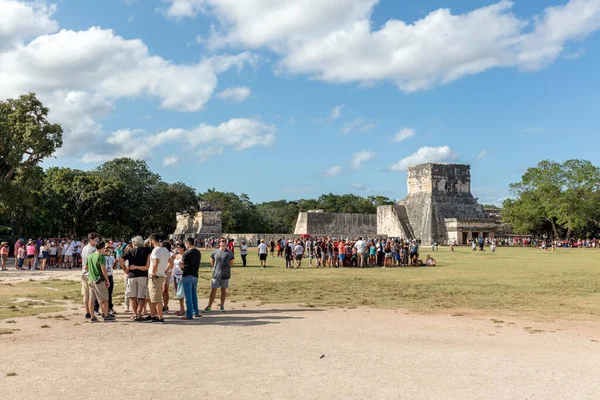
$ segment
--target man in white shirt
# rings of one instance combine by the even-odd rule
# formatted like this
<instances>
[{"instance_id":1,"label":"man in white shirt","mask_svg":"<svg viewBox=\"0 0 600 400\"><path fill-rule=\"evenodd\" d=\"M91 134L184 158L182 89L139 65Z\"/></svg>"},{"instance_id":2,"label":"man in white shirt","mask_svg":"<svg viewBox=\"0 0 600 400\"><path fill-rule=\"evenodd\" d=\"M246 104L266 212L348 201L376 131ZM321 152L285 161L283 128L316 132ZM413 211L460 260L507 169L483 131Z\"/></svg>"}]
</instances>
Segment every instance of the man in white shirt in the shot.
<instances>
[{"instance_id":1,"label":"man in white shirt","mask_svg":"<svg viewBox=\"0 0 600 400\"><path fill-rule=\"evenodd\" d=\"M261 271L263 267L266 268L266 262L268 254L268 248L266 243L264 243L264 239L261 239L260 243L258 246L258 253L260 261L261 267Z\"/></svg>"},{"instance_id":2,"label":"man in white shirt","mask_svg":"<svg viewBox=\"0 0 600 400\"><path fill-rule=\"evenodd\" d=\"M364 259L364 255L366 247L366 243L361 236L359 239L355 244L354 247L356 248L357 252L358 263L358 267L361 268L363 267Z\"/></svg>"},{"instance_id":3,"label":"man in white shirt","mask_svg":"<svg viewBox=\"0 0 600 400\"><path fill-rule=\"evenodd\" d=\"M296 268L300 268L304 252L304 248L300 242L298 241L295 247L294 246L294 251L296 262Z\"/></svg>"},{"instance_id":4,"label":"man in white shirt","mask_svg":"<svg viewBox=\"0 0 600 400\"><path fill-rule=\"evenodd\" d=\"M73 255L74 249L72 240L70 240L64 245L63 249L63 253L64 257L63 264L64 268L72 269L73 259Z\"/></svg>"},{"instance_id":5,"label":"man in white shirt","mask_svg":"<svg viewBox=\"0 0 600 400\"><path fill-rule=\"evenodd\" d=\"M95 252L99 237L98 233L93 232L88 234L88 243L82 250L82 264L81 281L82 293L84 304L86 309L86 313L85 318L88 319L92 318L91 314L94 310L89 308L89 284L87 266L87 257Z\"/></svg>"},{"instance_id":6,"label":"man in white shirt","mask_svg":"<svg viewBox=\"0 0 600 400\"><path fill-rule=\"evenodd\" d=\"M150 266L148 272L148 286L150 301L150 306L151 322L164 323L163 312L163 299L162 295L163 285L165 281L166 271L169 265L169 260L171 256L169 250L160 243L156 234L151 234L149 239L153 248L150 258Z\"/></svg>"}]
</instances>

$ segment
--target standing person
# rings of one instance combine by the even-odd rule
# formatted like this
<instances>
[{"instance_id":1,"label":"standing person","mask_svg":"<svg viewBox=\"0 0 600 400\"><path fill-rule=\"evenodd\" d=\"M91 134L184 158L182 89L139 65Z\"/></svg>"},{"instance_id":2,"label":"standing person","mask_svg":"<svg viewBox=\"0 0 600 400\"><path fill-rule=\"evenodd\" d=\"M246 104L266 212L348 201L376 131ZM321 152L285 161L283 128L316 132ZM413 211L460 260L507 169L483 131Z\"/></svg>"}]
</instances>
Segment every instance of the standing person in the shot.
<instances>
[{"instance_id":1,"label":"standing person","mask_svg":"<svg viewBox=\"0 0 600 400\"><path fill-rule=\"evenodd\" d=\"M416 241L413 239L412 243L409 249L410 251L410 258L412 261L415 257L416 258L418 259L419 247Z\"/></svg>"},{"instance_id":2,"label":"standing person","mask_svg":"<svg viewBox=\"0 0 600 400\"><path fill-rule=\"evenodd\" d=\"M82 250L82 254L85 258L82 260L81 281L81 291L86 312L85 317L87 319L93 318L94 305L94 301L90 301L90 293L92 293L94 289L89 287L88 271L89 269L86 264L88 257L97 251L97 248L99 236L97 233L93 232L88 234L88 243ZM102 256L102 263L103 269L105 272L105 260ZM108 283L108 278L106 278L106 283ZM99 303L102 299L98 299Z\"/></svg>"},{"instance_id":3,"label":"standing person","mask_svg":"<svg viewBox=\"0 0 600 400\"><path fill-rule=\"evenodd\" d=\"M198 306L197 290L198 276L198 272L201 260L201 253L198 249L194 247L194 240L190 237L185 240L185 246L187 250L183 253L182 260L183 271L182 274L182 283L184 286L186 309L186 315L181 318L185 320L192 320L194 316L197 317L201 317ZM227 245L224 238L222 244Z\"/></svg>"},{"instance_id":4,"label":"standing person","mask_svg":"<svg viewBox=\"0 0 600 400\"><path fill-rule=\"evenodd\" d=\"M247 254L248 248L245 242L245 240L242 240L241 243L240 250L240 254L242 261L242 267L246 267L247 263Z\"/></svg>"},{"instance_id":5,"label":"standing person","mask_svg":"<svg viewBox=\"0 0 600 400\"><path fill-rule=\"evenodd\" d=\"M263 267L266 268L266 262L268 254L268 250L267 246L264 242L264 239L260 239L262 240L258 246L258 252L260 263L261 269L261 271Z\"/></svg>"},{"instance_id":6,"label":"standing person","mask_svg":"<svg viewBox=\"0 0 600 400\"><path fill-rule=\"evenodd\" d=\"M286 269L292 269L293 267L293 251L292 246L290 241L288 241L285 246L284 250L286 265Z\"/></svg>"},{"instance_id":7,"label":"standing person","mask_svg":"<svg viewBox=\"0 0 600 400\"><path fill-rule=\"evenodd\" d=\"M272 239L270 243L270 249L271 257L274 257L275 243L273 239Z\"/></svg>"},{"instance_id":8,"label":"standing person","mask_svg":"<svg viewBox=\"0 0 600 400\"><path fill-rule=\"evenodd\" d=\"M302 242L297 241L297 243L295 247L294 246L294 251L296 263L296 267L297 269L301 267L301 263L303 258L304 252L304 248L301 243Z\"/></svg>"},{"instance_id":9,"label":"standing person","mask_svg":"<svg viewBox=\"0 0 600 400\"><path fill-rule=\"evenodd\" d=\"M345 240L343 239L341 239L338 245L338 249L339 267L340 268L344 267L345 257L346 249Z\"/></svg>"},{"instance_id":10,"label":"standing person","mask_svg":"<svg viewBox=\"0 0 600 400\"><path fill-rule=\"evenodd\" d=\"M17 253L18 261L18 268L19 270L23 270L23 266L26 256L26 251L23 245L21 245L18 250L18 255Z\"/></svg>"},{"instance_id":11,"label":"standing person","mask_svg":"<svg viewBox=\"0 0 600 400\"><path fill-rule=\"evenodd\" d=\"M27 258L27 262L28 270L30 270L33 268L33 264L35 256L35 252L36 250L33 241L29 240L26 248Z\"/></svg>"},{"instance_id":12,"label":"standing person","mask_svg":"<svg viewBox=\"0 0 600 400\"><path fill-rule=\"evenodd\" d=\"M140 236L135 236L131 241L132 248L123 254L119 259L119 263L121 267L127 275L129 279L129 293L132 309L135 315L132 319L141 323L146 298L148 281L148 271L150 260L150 249L144 245L144 239ZM128 261L128 266L125 265Z\"/></svg>"},{"instance_id":13,"label":"standing person","mask_svg":"<svg viewBox=\"0 0 600 400\"><path fill-rule=\"evenodd\" d=\"M112 249L110 246L106 246L99 252L104 256L105 260L105 265L108 278L110 285L108 288L108 309L109 315L115 315L114 307L112 297L114 286L113 270L114 270L115 259L112 255ZM99 315L100 305L97 299L94 303L94 311L95 315Z\"/></svg>"},{"instance_id":14,"label":"standing person","mask_svg":"<svg viewBox=\"0 0 600 400\"><path fill-rule=\"evenodd\" d=\"M1 264L1 268L2 272L7 270L6 263L8 259L9 251L9 247L7 242L3 242L1 243L0 244L0 252Z\"/></svg>"},{"instance_id":15,"label":"standing person","mask_svg":"<svg viewBox=\"0 0 600 400\"><path fill-rule=\"evenodd\" d=\"M355 247L357 251L358 263L358 267L361 268L364 266L364 256L366 247L366 243L361 236L359 239L354 245L354 249Z\"/></svg>"},{"instance_id":16,"label":"standing person","mask_svg":"<svg viewBox=\"0 0 600 400\"><path fill-rule=\"evenodd\" d=\"M314 249L314 242L313 240L309 238L306 243L306 252L308 253L309 263L309 267L313 267Z\"/></svg>"},{"instance_id":17,"label":"standing person","mask_svg":"<svg viewBox=\"0 0 600 400\"><path fill-rule=\"evenodd\" d=\"M51 267L55 268L57 265L58 247L57 247L55 242L54 241L50 243L50 245L49 250L48 250L50 258L50 267Z\"/></svg>"},{"instance_id":18,"label":"standing person","mask_svg":"<svg viewBox=\"0 0 600 400\"><path fill-rule=\"evenodd\" d=\"M173 271L174 265L174 259L175 253L171 251L171 241L163 241L161 246L169 251L169 256L168 265L167 269L165 273L165 280L162 287L162 299L163 297L162 305L163 303L162 310L163 314L168 313L169 309L168 305L169 303L169 289L172 278Z\"/></svg>"},{"instance_id":19,"label":"standing person","mask_svg":"<svg viewBox=\"0 0 600 400\"><path fill-rule=\"evenodd\" d=\"M72 269L73 264L73 260L74 248L73 240L68 240L63 249L64 259L64 268Z\"/></svg>"},{"instance_id":20,"label":"standing person","mask_svg":"<svg viewBox=\"0 0 600 400\"><path fill-rule=\"evenodd\" d=\"M39 257L41 260L40 266L40 270L43 272L49 259L48 244L45 240L40 247L39 250Z\"/></svg>"},{"instance_id":21,"label":"standing person","mask_svg":"<svg viewBox=\"0 0 600 400\"><path fill-rule=\"evenodd\" d=\"M105 258L102 253L105 246L104 241L97 244L96 248L82 263L84 266L86 275L84 279L88 279L88 299L89 297L88 309L93 310L95 300L99 302L104 322L112 322L116 318L108 313L108 290L110 283L107 273L105 263ZM90 322L98 322L97 316L91 316ZM82 256L86 253L82 250ZM89 242L86 247L90 246Z\"/></svg>"},{"instance_id":22,"label":"standing person","mask_svg":"<svg viewBox=\"0 0 600 400\"><path fill-rule=\"evenodd\" d=\"M182 267L182 256L184 252L185 248L182 243L178 243L175 248L175 253L173 259L173 264L172 279L174 291L176 294L180 285L182 284L182 276L183 272ZM185 297L178 298L180 307L179 312L176 313L177 316L185 316L185 304L184 306Z\"/></svg>"},{"instance_id":23,"label":"standing person","mask_svg":"<svg viewBox=\"0 0 600 400\"><path fill-rule=\"evenodd\" d=\"M15 241L14 248L15 268L15 270L20 269L22 268L22 264L20 267L19 264L18 257L19 251L22 247L21 239L19 239Z\"/></svg>"},{"instance_id":24,"label":"standing person","mask_svg":"<svg viewBox=\"0 0 600 400\"><path fill-rule=\"evenodd\" d=\"M170 253L158 240L158 236L152 233L149 237L150 242L153 249L150 256L150 265L148 273L148 286L150 301L150 317L149 321L159 323L164 323L163 312L163 286L165 282L166 272L169 265Z\"/></svg>"},{"instance_id":25,"label":"standing person","mask_svg":"<svg viewBox=\"0 0 600 400\"><path fill-rule=\"evenodd\" d=\"M205 313L211 312L211 308L216 296L217 289L221 289L221 299L220 312L225 312L224 306L226 298L226 293L231 275L231 267L234 261L234 254L225 247L226 243L224 237L219 240L219 248L213 251L211 255L211 263L213 270L211 285L211 290L208 305L203 311Z\"/></svg>"}]
</instances>

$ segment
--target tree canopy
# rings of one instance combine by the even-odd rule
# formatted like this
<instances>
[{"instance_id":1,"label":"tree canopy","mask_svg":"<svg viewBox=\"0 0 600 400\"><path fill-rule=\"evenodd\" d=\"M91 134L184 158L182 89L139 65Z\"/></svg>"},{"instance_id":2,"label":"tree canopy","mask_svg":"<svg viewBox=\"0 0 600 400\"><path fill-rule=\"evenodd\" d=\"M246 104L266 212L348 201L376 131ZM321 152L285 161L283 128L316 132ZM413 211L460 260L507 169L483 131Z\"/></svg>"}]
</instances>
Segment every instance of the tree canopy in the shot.
<instances>
[{"instance_id":1,"label":"tree canopy","mask_svg":"<svg viewBox=\"0 0 600 400\"><path fill-rule=\"evenodd\" d=\"M517 233L526 233L547 234L557 238L571 238L574 232L583 237L598 230L600 218L600 170L589 161L573 159L560 163L547 160L541 162L535 167L529 168L522 177L521 181L510 185L511 193L515 196L504 201L502 215L504 221L512 226Z\"/></svg>"}]
</instances>

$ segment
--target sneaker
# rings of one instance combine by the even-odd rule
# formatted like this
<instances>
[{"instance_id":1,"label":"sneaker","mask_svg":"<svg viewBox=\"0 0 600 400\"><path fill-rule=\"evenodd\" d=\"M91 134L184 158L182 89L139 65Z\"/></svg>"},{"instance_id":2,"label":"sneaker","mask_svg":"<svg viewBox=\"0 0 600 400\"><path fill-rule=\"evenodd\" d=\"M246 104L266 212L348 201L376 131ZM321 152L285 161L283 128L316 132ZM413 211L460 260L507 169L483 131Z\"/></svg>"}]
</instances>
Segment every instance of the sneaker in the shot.
<instances>
[{"instance_id":1,"label":"sneaker","mask_svg":"<svg viewBox=\"0 0 600 400\"><path fill-rule=\"evenodd\" d=\"M223 313L225 312L225 310L224 306L221 306L220 308L220 312Z\"/></svg>"},{"instance_id":2,"label":"sneaker","mask_svg":"<svg viewBox=\"0 0 600 400\"><path fill-rule=\"evenodd\" d=\"M110 309L109 311L109 315L110 314L116 315L117 313L114 309Z\"/></svg>"},{"instance_id":3,"label":"sneaker","mask_svg":"<svg viewBox=\"0 0 600 400\"><path fill-rule=\"evenodd\" d=\"M208 313L211 312L211 307L207 306L202 312L204 313Z\"/></svg>"},{"instance_id":4,"label":"sneaker","mask_svg":"<svg viewBox=\"0 0 600 400\"><path fill-rule=\"evenodd\" d=\"M164 320L164 318L159 319L157 316L156 318L152 320L152 323L162 323L166 322Z\"/></svg>"},{"instance_id":5,"label":"sneaker","mask_svg":"<svg viewBox=\"0 0 600 400\"><path fill-rule=\"evenodd\" d=\"M148 316L141 318L141 322L152 322L156 317L148 315Z\"/></svg>"},{"instance_id":6,"label":"sneaker","mask_svg":"<svg viewBox=\"0 0 600 400\"><path fill-rule=\"evenodd\" d=\"M99 310L95 310L94 313L95 316L101 316L101 312L100 314Z\"/></svg>"},{"instance_id":7,"label":"sneaker","mask_svg":"<svg viewBox=\"0 0 600 400\"><path fill-rule=\"evenodd\" d=\"M91 318L89 322L92 323L98 322L98 319L96 317L92 317L94 318Z\"/></svg>"},{"instance_id":8,"label":"sneaker","mask_svg":"<svg viewBox=\"0 0 600 400\"><path fill-rule=\"evenodd\" d=\"M196 318L200 318L203 316L199 313L197 314L195 314L194 317Z\"/></svg>"},{"instance_id":9,"label":"sneaker","mask_svg":"<svg viewBox=\"0 0 600 400\"><path fill-rule=\"evenodd\" d=\"M86 313L85 315L85 319L91 319L91 314L90 313Z\"/></svg>"},{"instance_id":10,"label":"sneaker","mask_svg":"<svg viewBox=\"0 0 600 400\"><path fill-rule=\"evenodd\" d=\"M104 318L103 317L104 322L112 322L116 321L116 317L113 316L109 314L109 316Z\"/></svg>"}]
</instances>

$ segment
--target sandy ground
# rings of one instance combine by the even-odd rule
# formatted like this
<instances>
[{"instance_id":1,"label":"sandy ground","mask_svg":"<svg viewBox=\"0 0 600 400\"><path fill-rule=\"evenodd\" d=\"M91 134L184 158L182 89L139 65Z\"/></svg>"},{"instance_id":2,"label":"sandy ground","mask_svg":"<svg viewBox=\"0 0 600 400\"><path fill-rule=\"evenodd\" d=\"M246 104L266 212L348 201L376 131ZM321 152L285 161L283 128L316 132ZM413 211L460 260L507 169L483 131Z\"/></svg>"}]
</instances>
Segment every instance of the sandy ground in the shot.
<instances>
[{"instance_id":1,"label":"sandy ground","mask_svg":"<svg viewBox=\"0 0 600 400\"><path fill-rule=\"evenodd\" d=\"M566 321L534 322L508 317L469 314L449 315L421 315L399 310L304 308L297 305L267 305L231 303L227 314L214 313L192 322L184 322L170 315L164 325L127 322L126 314L119 314L117 323L85 323L80 308L71 306L62 319L17 318L15 324L0 320L0 327L21 329L10 335L0 335L0 399L166 399L181 398L218 399L588 399L600 399L600 323Z\"/></svg>"}]
</instances>

